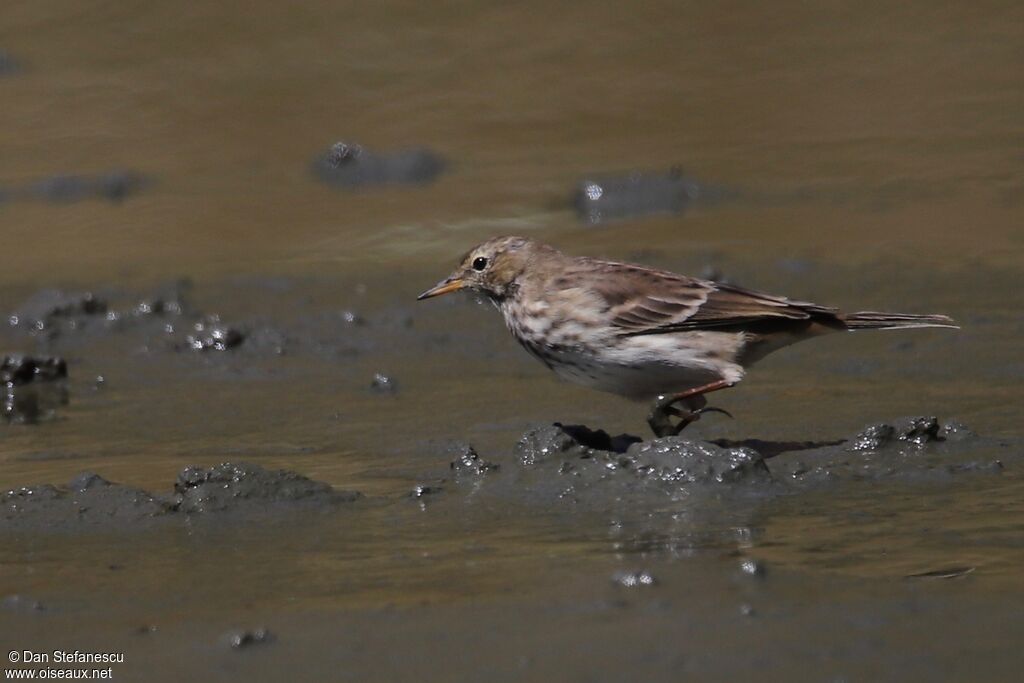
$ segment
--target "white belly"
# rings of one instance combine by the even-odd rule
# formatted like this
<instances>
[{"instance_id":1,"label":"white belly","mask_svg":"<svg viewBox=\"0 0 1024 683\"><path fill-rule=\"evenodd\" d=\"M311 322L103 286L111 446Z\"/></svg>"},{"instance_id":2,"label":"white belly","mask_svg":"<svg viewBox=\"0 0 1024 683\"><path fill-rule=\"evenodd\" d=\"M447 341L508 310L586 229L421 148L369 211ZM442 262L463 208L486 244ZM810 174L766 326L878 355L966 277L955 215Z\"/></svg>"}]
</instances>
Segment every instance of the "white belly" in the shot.
<instances>
[{"instance_id":1,"label":"white belly","mask_svg":"<svg viewBox=\"0 0 1024 683\"><path fill-rule=\"evenodd\" d=\"M743 368L737 362L746 340L743 333L700 331L631 336L622 336L612 333L603 339L595 339L585 325L587 321L563 320L556 325L537 316L541 309L524 318L513 315L507 304L502 309L508 328L524 348L565 380L603 391L645 401L660 394L677 393L721 380L736 383L744 376Z\"/></svg>"},{"instance_id":2,"label":"white belly","mask_svg":"<svg viewBox=\"0 0 1024 683\"><path fill-rule=\"evenodd\" d=\"M597 355L586 354L576 350L546 351L542 360L562 379L598 390L621 395L637 400L646 400L661 394L676 393L724 379L736 383L743 377L743 368L731 361L729 350L717 343L707 353L701 344L693 348L661 336L631 337L624 348L607 348Z\"/></svg>"}]
</instances>

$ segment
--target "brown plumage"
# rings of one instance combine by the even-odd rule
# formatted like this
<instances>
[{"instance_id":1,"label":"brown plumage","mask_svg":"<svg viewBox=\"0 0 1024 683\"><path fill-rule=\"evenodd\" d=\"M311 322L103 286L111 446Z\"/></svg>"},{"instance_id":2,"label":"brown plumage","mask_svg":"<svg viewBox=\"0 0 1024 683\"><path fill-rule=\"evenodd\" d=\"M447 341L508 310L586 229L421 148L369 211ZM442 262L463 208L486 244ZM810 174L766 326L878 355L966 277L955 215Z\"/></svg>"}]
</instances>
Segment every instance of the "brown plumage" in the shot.
<instances>
[{"instance_id":1,"label":"brown plumage","mask_svg":"<svg viewBox=\"0 0 1024 683\"><path fill-rule=\"evenodd\" d=\"M749 366L772 351L804 339L837 331L955 326L948 316L865 312L843 314L836 309L636 265L566 255L551 247L524 237L491 238L468 252L452 275L418 297L423 299L466 288L487 296L501 311L511 333L528 351L564 379L635 399L659 398L658 410L683 417L683 427L698 416L700 412L683 412L672 405L681 401L693 409L703 408L701 394L738 383ZM656 433L676 433L681 427L666 428L665 414L649 418Z\"/></svg>"}]
</instances>

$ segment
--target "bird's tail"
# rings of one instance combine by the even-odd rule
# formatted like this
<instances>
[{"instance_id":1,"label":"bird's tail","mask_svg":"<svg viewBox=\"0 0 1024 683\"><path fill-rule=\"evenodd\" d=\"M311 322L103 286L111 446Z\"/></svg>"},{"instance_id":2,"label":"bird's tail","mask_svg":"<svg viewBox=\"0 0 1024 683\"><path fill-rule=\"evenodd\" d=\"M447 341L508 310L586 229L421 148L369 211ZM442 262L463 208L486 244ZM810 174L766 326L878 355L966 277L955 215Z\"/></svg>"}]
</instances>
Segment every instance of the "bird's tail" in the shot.
<instances>
[{"instance_id":1,"label":"bird's tail","mask_svg":"<svg viewBox=\"0 0 1024 683\"><path fill-rule=\"evenodd\" d=\"M934 314L905 314L864 311L839 315L848 330L881 329L926 328L930 327L960 329L949 316Z\"/></svg>"}]
</instances>

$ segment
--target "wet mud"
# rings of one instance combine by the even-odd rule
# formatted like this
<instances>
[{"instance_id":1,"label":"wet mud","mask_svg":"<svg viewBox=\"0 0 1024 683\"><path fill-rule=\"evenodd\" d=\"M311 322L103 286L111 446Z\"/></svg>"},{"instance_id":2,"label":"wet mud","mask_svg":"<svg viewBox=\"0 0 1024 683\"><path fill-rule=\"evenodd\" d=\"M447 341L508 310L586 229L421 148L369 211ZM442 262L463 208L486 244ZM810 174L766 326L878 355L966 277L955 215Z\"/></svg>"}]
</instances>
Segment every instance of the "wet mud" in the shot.
<instances>
[{"instance_id":1,"label":"wet mud","mask_svg":"<svg viewBox=\"0 0 1024 683\"><path fill-rule=\"evenodd\" d=\"M300 509L311 512L358 500L358 492L336 490L329 485L286 470L269 471L259 466L247 463L224 463L210 467L188 467L180 472L173 485L173 494L157 494L110 481L92 472L79 473L65 486L46 484L17 487L0 495L0 532L64 533L84 530L130 532L150 527L156 522L176 521L212 513L230 513L231 519L251 521Z\"/></svg>"},{"instance_id":2,"label":"wet mud","mask_svg":"<svg viewBox=\"0 0 1024 683\"><path fill-rule=\"evenodd\" d=\"M451 617L461 625L486 623L494 616L483 607L455 607L461 594L487 594L494 580L524 598L512 611L527 623L539 604L550 604L554 621L572 625L582 610L598 619L634 619L640 631L693 612L693 585L718 597L703 608L708 621L729 629L733 620L771 621L778 628L812 629L825 616L806 610L787 614L786 602L800 599L804 550L785 551L804 514L825 515L828 539L797 535L823 547L809 555L838 568L828 584L861 596L863 574L904 583L908 590L945 581L1003 581L1004 574L977 555L958 553L943 545L907 554L895 567L876 559L848 570L863 516L886 500L878 515L914 516L897 505L909 490L932 515L963 514L941 502L958 491L1018 490L1023 445L1017 436L976 433L955 419L926 416L878 421L879 407L867 405L868 427L844 427L820 411L810 423L792 411L774 433L737 389L732 421L710 415L676 437L653 439L642 431L644 407L611 403L589 418L573 388L546 377L471 300L443 303L439 316L381 290L328 279L251 276L196 284L181 280L141 289L102 284L10 296L8 324L0 329L8 391L63 386L64 400L48 419L9 427L0 535L23 549L12 566L0 624L49 643L74 630L85 583L112 597L126 580L155 596L170 590L182 598L202 627L181 633L150 599L118 611L124 622L107 637L138 653L139 637L180 654L209 651L211 666L228 654L256 681L269 676L247 658L289 659L328 629L346 628L348 609L394 636L400 629L381 605L365 598L381 591L420 637ZM916 354L911 379L903 405L940 404L941 393L929 394L931 358L945 358L947 349L896 342L881 354ZM269 582L272 594L289 595L294 582L307 585L298 607L276 602L253 616L237 608L241 586ZM497 374L504 385L548 383L530 407L493 395L493 385L471 380ZM855 383L878 369L840 366L828 376ZM97 558L78 576L67 576L62 555ZM28 580L17 567L44 552L42 580ZM860 608L869 619L901 590L894 593ZM855 658L838 657L838 671L858 671ZM166 567L166 546L189 562ZM695 670L719 671L722 660L695 662ZM947 609L946 598L923 601L927 609ZM553 670L538 660L533 671L541 679ZM651 677L671 678L668 669L651 668ZM210 582L194 593L183 582ZM225 558L207 548L234 547ZM638 637L637 651L657 647ZM226 462L212 467L186 466L196 462ZM575 425L550 419L584 417ZM569 638L567 652L584 645ZM338 451L360 443L350 456ZM969 600L961 610L982 609Z\"/></svg>"},{"instance_id":3,"label":"wet mud","mask_svg":"<svg viewBox=\"0 0 1024 683\"><path fill-rule=\"evenodd\" d=\"M752 491L764 496L795 495L851 482L898 481L917 484L950 482L960 475L1000 475L1008 468L1018 468L1022 457L1020 440L979 437L959 422L916 416L871 425L850 437L816 442L776 442L757 440L691 440L684 435L646 440L627 434L612 437L602 430L556 424L530 430L512 447L512 457L485 459L468 443L450 447L457 456L450 464L456 482L471 480L472 493L477 499L488 494L510 497L520 495L532 505L570 503L601 510L621 499L642 506L710 489L723 493L731 484L747 498Z\"/></svg>"},{"instance_id":4,"label":"wet mud","mask_svg":"<svg viewBox=\"0 0 1024 683\"><path fill-rule=\"evenodd\" d=\"M704 441L678 436L645 440L626 434L615 436L583 426L554 424L529 430L503 453L484 459L472 445L455 442L442 447L439 453L453 457L446 470L429 473L407 496L419 500L435 500L443 494L449 505L479 504L488 498L535 508L572 506L583 509L607 510L627 499L636 510L712 490L721 496L732 490L748 511L770 497L807 493L842 484L883 480L910 483L946 483L961 475L998 475L1021 464L1021 441L978 436L958 422L918 416L873 425L848 438L824 442ZM251 463L225 463L211 467L188 466L177 475L171 494L158 494L112 482L93 472L80 473L64 486L48 484L15 487L0 496L0 533L29 530L35 533L103 528L110 531L129 531L157 520L227 512L250 519L299 510L318 511L360 499L359 492L342 490L287 470L270 471Z\"/></svg>"},{"instance_id":5,"label":"wet mud","mask_svg":"<svg viewBox=\"0 0 1024 683\"><path fill-rule=\"evenodd\" d=\"M336 490L328 484L312 480L291 471L268 471L256 465L226 463L209 468L191 467L182 471L175 482L171 508L176 512L190 514L231 511L246 507L263 510L281 504L291 505L295 504L320 506L351 502L361 497L358 492Z\"/></svg>"}]
</instances>

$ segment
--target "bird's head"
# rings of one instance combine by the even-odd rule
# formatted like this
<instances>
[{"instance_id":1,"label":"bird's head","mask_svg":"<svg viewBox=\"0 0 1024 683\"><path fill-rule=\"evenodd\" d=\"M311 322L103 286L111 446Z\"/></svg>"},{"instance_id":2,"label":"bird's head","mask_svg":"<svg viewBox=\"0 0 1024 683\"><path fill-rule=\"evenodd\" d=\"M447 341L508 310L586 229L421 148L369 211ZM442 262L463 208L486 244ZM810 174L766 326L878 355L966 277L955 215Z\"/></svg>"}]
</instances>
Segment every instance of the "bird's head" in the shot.
<instances>
[{"instance_id":1,"label":"bird's head","mask_svg":"<svg viewBox=\"0 0 1024 683\"><path fill-rule=\"evenodd\" d=\"M528 238L514 236L495 237L476 246L466 254L452 274L433 287L419 295L418 300L426 299L464 289L481 293L496 301L502 300L511 293L519 278L544 246Z\"/></svg>"}]
</instances>

